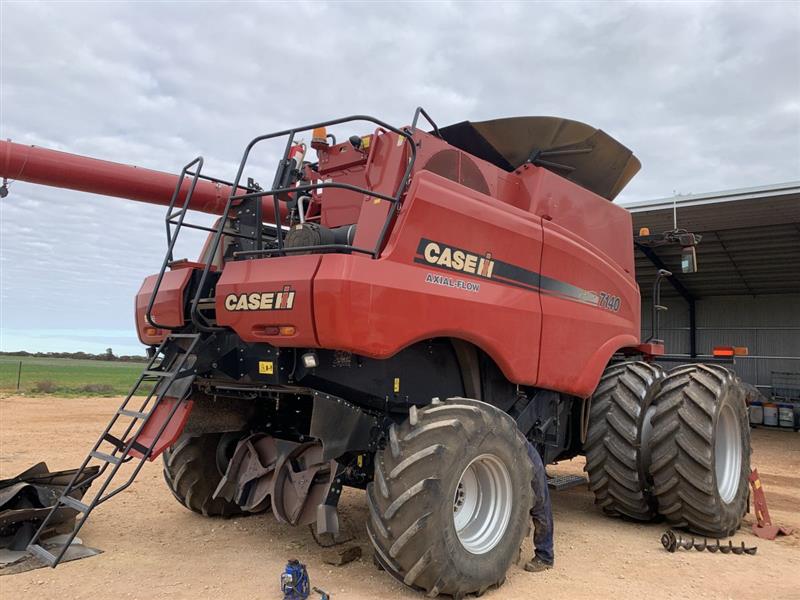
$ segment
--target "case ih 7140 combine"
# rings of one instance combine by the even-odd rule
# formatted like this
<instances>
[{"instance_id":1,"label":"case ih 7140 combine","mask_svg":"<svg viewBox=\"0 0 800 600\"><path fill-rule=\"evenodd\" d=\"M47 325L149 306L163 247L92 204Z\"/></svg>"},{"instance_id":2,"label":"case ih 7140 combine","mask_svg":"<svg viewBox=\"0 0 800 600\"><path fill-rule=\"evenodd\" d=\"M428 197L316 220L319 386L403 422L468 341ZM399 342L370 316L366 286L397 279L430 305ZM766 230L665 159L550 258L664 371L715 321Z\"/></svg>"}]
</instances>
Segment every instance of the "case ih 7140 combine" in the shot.
<instances>
[{"instance_id":1,"label":"case ih 7140 combine","mask_svg":"<svg viewBox=\"0 0 800 600\"><path fill-rule=\"evenodd\" d=\"M82 513L79 529L92 509L129 485L145 461L163 454L165 482L187 508L209 516L272 511L277 519L296 525L313 524L318 535L338 532L337 504L343 486L365 488L369 514L367 529L379 565L406 584L429 593L460 596L501 584L529 528L532 466L524 447L530 439L548 463L585 453L591 490L605 513L646 521L662 514L671 524L712 536L730 535L746 512L750 449L743 388L732 373L717 365L682 366L666 373L652 361L664 350L659 340L640 341L640 295L635 278L631 215L611 201L640 167L630 151L601 131L570 120L536 117L461 123L427 133L416 127L419 110L411 127L398 129L371 117L355 116L257 137L247 147L233 183L202 175L202 157L190 162L178 176L0 141L2 177L167 205L168 250L160 272L145 279L135 303L138 334L153 358L83 463L102 465L90 498L79 501L68 491L59 502ZM196 261L175 260L172 252L189 208L220 215ZM286 138L274 181L264 189L247 176L252 151L264 141ZM39 544L45 521L29 549L55 566L64 548L48 551ZM349 140L337 140L325 129L353 123Z\"/></svg>"}]
</instances>

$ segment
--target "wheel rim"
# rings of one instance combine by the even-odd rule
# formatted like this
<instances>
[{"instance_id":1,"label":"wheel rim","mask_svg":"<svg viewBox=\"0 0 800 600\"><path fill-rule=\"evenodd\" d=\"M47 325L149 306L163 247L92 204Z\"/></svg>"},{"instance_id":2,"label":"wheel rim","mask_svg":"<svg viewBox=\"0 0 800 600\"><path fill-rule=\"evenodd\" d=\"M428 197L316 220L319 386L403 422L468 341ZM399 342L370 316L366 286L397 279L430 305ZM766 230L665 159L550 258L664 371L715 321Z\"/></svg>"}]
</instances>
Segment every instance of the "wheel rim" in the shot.
<instances>
[{"instance_id":1,"label":"wheel rim","mask_svg":"<svg viewBox=\"0 0 800 600\"><path fill-rule=\"evenodd\" d=\"M463 472L456 488L453 501L453 515L456 532L463 547L472 554L484 554L494 548L501 540L507 528L511 514L513 493L510 475L504 463L493 454L484 454L473 459Z\"/></svg>"},{"instance_id":2,"label":"wheel rim","mask_svg":"<svg viewBox=\"0 0 800 600\"><path fill-rule=\"evenodd\" d=\"M724 503L730 503L736 496L739 486L741 475L742 453L742 444L738 420L731 406L724 406L720 412L718 420L715 442L715 471L718 491L721 499Z\"/></svg>"}]
</instances>

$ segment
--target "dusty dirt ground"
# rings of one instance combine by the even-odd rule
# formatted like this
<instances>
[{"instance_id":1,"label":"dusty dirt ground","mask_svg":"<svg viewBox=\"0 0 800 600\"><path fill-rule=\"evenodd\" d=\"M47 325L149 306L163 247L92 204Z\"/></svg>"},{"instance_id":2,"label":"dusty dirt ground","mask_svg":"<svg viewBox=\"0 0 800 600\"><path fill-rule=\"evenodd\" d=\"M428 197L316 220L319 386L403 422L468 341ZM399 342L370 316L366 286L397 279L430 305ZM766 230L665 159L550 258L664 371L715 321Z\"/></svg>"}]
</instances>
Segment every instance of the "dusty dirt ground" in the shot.
<instances>
[{"instance_id":1,"label":"dusty dirt ground","mask_svg":"<svg viewBox=\"0 0 800 600\"><path fill-rule=\"evenodd\" d=\"M206 519L183 508L175 501L162 480L160 460L146 465L133 487L97 509L80 534L86 544L106 551L100 556L63 564L55 570L43 569L0 577L0 597L4 599L85 598L95 600L105 598L280 599L279 578L287 559L295 557L307 564L312 585L321 587L337 599L422 598L374 568L364 528L367 512L363 492L348 489L341 499L343 521L353 529L364 552L362 559L338 568L323 563L324 550L315 544L308 530L281 525L268 515L228 520ZM556 536L556 568L550 572L529 575L518 565L511 568L504 586L483 596L488 599L527 598L800 598L800 534L770 542L759 540L748 531L752 516L736 538L759 546L756 557L690 552L666 553L659 544L663 524L641 525L603 517L593 506L590 491L584 487L553 493ZM76 468L116 407L119 399L76 399L11 397L0 399L0 478L9 478L38 461L46 460L51 469ZM754 464L760 471L775 522L800 526L800 435L789 432L761 429L753 430ZM578 459L552 467L554 473L580 473L584 462ZM523 548L523 557L532 553L529 540Z\"/></svg>"}]
</instances>

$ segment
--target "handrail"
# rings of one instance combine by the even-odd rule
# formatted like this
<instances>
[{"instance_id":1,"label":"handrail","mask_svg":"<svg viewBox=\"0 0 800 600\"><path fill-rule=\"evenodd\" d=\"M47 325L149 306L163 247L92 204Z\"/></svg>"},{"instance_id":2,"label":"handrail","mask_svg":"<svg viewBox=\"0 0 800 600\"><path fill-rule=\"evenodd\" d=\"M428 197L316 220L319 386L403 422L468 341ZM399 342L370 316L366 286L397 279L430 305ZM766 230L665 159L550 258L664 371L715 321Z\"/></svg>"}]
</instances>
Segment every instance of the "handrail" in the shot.
<instances>
[{"instance_id":1,"label":"handrail","mask_svg":"<svg viewBox=\"0 0 800 600\"><path fill-rule=\"evenodd\" d=\"M173 260L173 251L199 177L199 173L202 168L204 161L203 156L198 156L183 167L179 176L166 213L165 221L168 243L168 248L149 300L145 315L145 322L159 329L175 330L179 327L165 325L155 322L152 316L152 311L156 297L168 266ZM192 174L189 187L186 194L183 205L178 213L173 214L173 210L188 171L194 164L198 166ZM175 225L174 234L171 228L171 224ZM173 221L176 217L178 219L177 223Z\"/></svg>"},{"instance_id":2,"label":"handrail","mask_svg":"<svg viewBox=\"0 0 800 600\"><path fill-rule=\"evenodd\" d=\"M202 323L198 305L222 238L225 223L234 202L252 198L257 198L272 195L275 203L275 215L280 215L278 194L286 192L304 192L316 189L331 188L345 189L390 201L397 207L409 182L417 154L416 145L411 133L394 127L369 115L353 115L258 136L252 139L245 148L223 215L217 227L207 260L191 303L190 315L193 323L202 331L215 331L223 329ZM372 123L405 138L410 151L410 156L406 169L394 195L390 196L347 184L331 182L284 188L279 186L297 133L341 124L354 121L364 121ZM285 148L273 181L272 190L235 194L240 185L244 170L253 148L262 141L288 136ZM235 253L235 256L253 256L261 254L275 254L326 249L326 246L319 246L285 249L283 241L283 233L280 223L276 223L276 228L278 248L260 249ZM378 257L387 231L393 217L393 211L390 211L373 250L359 249L351 246L329 245L327 249L347 249L368 254L374 258Z\"/></svg>"},{"instance_id":3,"label":"handrail","mask_svg":"<svg viewBox=\"0 0 800 600\"><path fill-rule=\"evenodd\" d=\"M655 343L664 343L660 338L660 312L668 309L660 304L661 286L663 279L673 276L671 272L665 269L658 269L656 277L653 286L652 294L653 294L651 310L651 334L644 343L652 342Z\"/></svg>"},{"instance_id":4,"label":"handrail","mask_svg":"<svg viewBox=\"0 0 800 600\"><path fill-rule=\"evenodd\" d=\"M428 114L423 107L419 106L416 110L412 122L411 126L412 130L417 128L417 124L420 114L425 117L425 118L433 128L433 132L436 137L443 139L437 125Z\"/></svg>"}]
</instances>

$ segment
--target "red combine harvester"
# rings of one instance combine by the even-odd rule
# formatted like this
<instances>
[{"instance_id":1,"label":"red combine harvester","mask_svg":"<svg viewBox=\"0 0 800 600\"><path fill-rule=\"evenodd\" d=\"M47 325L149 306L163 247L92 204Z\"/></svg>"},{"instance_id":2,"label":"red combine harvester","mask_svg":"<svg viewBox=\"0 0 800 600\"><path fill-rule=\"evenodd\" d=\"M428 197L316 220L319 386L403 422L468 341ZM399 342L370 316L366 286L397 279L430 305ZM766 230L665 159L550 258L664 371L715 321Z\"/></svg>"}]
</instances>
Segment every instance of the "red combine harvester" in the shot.
<instances>
[{"instance_id":1,"label":"red combine harvester","mask_svg":"<svg viewBox=\"0 0 800 600\"><path fill-rule=\"evenodd\" d=\"M634 274L634 243L630 213L611 202L640 167L630 151L605 133L578 122L548 117L522 117L438 127L419 108L410 127L399 129L368 116L354 116L257 137L249 143L232 183L202 175L203 158L192 160L178 176L0 141L1 177L167 205L168 249L159 273L146 278L135 301L138 338L150 348L151 361L82 464L101 464L91 499L75 500L67 490L59 503L82 513L73 536L94 508L131 484L143 464L163 453L165 480L180 503L207 516L273 511L276 518L332 537L338 532L337 503L344 485L365 489L370 514L367 529L378 564L405 584L428 593L461 596L501 584L529 528L532 466L524 448L528 438L548 463L586 453L590 487L604 513L646 521L663 514L670 524L712 536L731 535L746 512L750 449L743 388L733 373L718 365L689 365L665 372L652 361L665 351L657 337L640 341L640 295ZM190 208L219 215L197 260L174 260L173 249ZM279 137L287 141L268 190L245 176L254 147ZM67 546L50 551L38 543L48 521L43 522L29 550L55 566ZM355 122L370 132L338 142L327 130ZM428 134L416 126L421 114L434 127Z\"/></svg>"}]
</instances>

